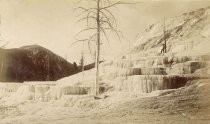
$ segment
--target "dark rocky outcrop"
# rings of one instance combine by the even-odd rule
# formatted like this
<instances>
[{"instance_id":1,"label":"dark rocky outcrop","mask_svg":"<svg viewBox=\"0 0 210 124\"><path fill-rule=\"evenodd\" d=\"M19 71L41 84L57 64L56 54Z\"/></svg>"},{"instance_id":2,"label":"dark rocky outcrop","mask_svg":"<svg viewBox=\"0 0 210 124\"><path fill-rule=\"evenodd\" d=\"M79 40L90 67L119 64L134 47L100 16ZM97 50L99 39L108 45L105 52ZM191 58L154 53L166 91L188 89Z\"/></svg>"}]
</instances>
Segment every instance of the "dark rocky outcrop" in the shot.
<instances>
[{"instance_id":1,"label":"dark rocky outcrop","mask_svg":"<svg viewBox=\"0 0 210 124\"><path fill-rule=\"evenodd\" d=\"M78 69L74 67L74 65L66 61L66 60L50 51L49 50L37 45L33 45L29 46L25 46L20 48L6 49L0 49L0 81L11 82L35 81L53 81L73 74L77 72L79 70Z\"/></svg>"}]
</instances>

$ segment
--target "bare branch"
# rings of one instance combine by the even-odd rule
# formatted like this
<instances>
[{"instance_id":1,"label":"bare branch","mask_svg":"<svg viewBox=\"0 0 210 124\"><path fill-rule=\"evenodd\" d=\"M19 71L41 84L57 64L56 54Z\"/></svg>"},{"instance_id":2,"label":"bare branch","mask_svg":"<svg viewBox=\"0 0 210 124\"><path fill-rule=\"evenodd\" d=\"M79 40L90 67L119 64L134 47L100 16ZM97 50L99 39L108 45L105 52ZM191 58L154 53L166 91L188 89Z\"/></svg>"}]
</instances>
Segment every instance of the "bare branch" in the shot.
<instances>
[{"instance_id":1,"label":"bare branch","mask_svg":"<svg viewBox=\"0 0 210 124\"><path fill-rule=\"evenodd\" d=\"M89 17L84 17L78 20L77 23L81 22L81 21L89 19L93 19L96 20L96 17L92 16L87 16ZM88 23L88 22L87 21L87 23Z\"/></svg>"},{"instance_id":2,"label":"bare branch","mask_svg":"<svg viewBox=\"0 0 210 124\"><path fill-rule=\"evenodd\" d=\"M127 2L123 2L119 1L117 2L116 2L107 6L100 8L100 10L105 9L112 7L116 5L123 4L136 4L140 2L131 3Z\"/></svg>"},{"instance_id":3,"label":"bare branch","mask_svg":"<svg viewBox=\"0 0 210 124\"><path fill-rule=\"evenodd\" d=\"M88 48L92 58L93 58L91 49L90 44L91 41L95 41L92 39L98 34L96 33L94 34L88 38L84 39L77 40L70 45L71 46L72 46L77 43L80 42L87 42L88 44Z\"/></svg>"},{"instance_id":4,"label":"bare branch","mask_svg":"<svg viewBox=\"0 0 210 124\"><path fill-rule=\"evenodd\" d=\"M74 46L73 45L79 42L87 41L89 39L79 39L81 40L77 40L70 45L70 46Z\"/></svg>"},{"instance_id":5,"label":"bare branch","mask_svg":"<svg viewBox=\"0 0 210 124\"><path fill-rule=\"evenodd\" d=\"M101 27L101 31L102 31L108 43L108 44L110 47L111 48L110 42L105 30Z\"/></svg>"},{"instance_id":6,"label":"bare branch","mask_svg":"<svg viewBox=\"0 0 210 124\"><path fill-rule=\"evenodd\" d=\"M109 8L116 5L122 3L119 1L117 2L104 7L100 8L100 10L104 9Z\"/></svg>"},{"instance_id":7,"label":"bare branch","mask_svg":"<svg viewBox=\"0 0 210 124\"><path fill-rule=\"evenodd\" d=\"M112 29L114 29L114 28L110 22L103 20L99 21L101 22L101 25L106 24L108 24L108 27Z\"/></svg>"},{"instance_id":8,"label":"bare branch","mask_svg":"<svg viewBox=\"0 0 210 124\"><path fill-rule=\"evenodd\" d=\"M110 0L105 0L108 6L109 5L111 4ZM114 6L112 6L116 8L118 7Z\"/></svg>"},{"instance_id":9,"label":"bare branch","mask_svg":"<svg viewBox=\"0 0 210 124\"><path fill-rule=\"evenodd\" d=\"M76 37L80 34L85 31L97 29L98 28L87 28L82 30L76 34Z\"/></svg>"},{"instance_id":10,"label":"bare branch","mask_svg":"<svg viewBox=\"0 0 210 124\"><path fill-rule=\"evenodd\" d=\"M75 3L78 4L82 2L83 0L80 0ZM96 0L90 0L96 2L98 1ZM85 1L87 0L84 0Z\"/></svg>"},{"instance_id":11,"label":"bare branch","mask_svg":"<svg viewBox=\"0 0 210 124\"><path fill-rule=\"evenodd\" d=\"M104 28L104 30L109 30L115 33L119 40L121 41L121 38L119 37L125 38L124 37L124 36L122 32L113 28ZM121 35L122 36L120 36L120 35Z\"/></svg>"},{"instance_id":12,"label":"bare branch","mask_svg":"<svg viewBox=\"0 0 210 124\"><path fill-rule=\"evenodd\" d=\"M75 44L76 43L85 41L86 42L90 42L97 34L98 33L94 33L93 35L88 38L84 39L81 39L77 40L71 44L71 46Z\"/></svg>"},{"instance_id":13,"label":"bare branch","mask_svg":"<svg viewBox=\"0 0 210 124\"><path fill-rule=\"evenodd\" d=\"M101 17L100 22L104 17L106 20L107 21L110 23L115 25L117 27L116 19L108 16L107 14L102 11L99 12L103 15L101 15L102 19ZM111 21L109 20L113 20L113 23Z\"/></svg>"},{"instance_id":14,"label":"bare branch","mask_svg":"<svg viewBox=\"0 0 210 124\"><path fill-rule=\"evenodd\" d=\"M101 13L105 15L105 17L107 17L105 13L103 12L107 12L112 18L113 19L116 26L117 27L116 19L114 15L107 9L103 9L106 11L102 12L104 11L100 11Z\"/></svg>"},{"instance_id":15,"label":"bare branch","mask_svg":"<svg viewBox=\"0 0 210 124\"><path fill-rule=\"evenodd\" d=\"M97 10L97 8L88 8L88 9L83 7L79 7L74 9L80 9L84 11L82 12L86 12L92 10Z\"/></svg>"},{"instance_id":16,"label":"bare branch","mask_svg":"<svg viewBox=\"0 0 210 124\"><path fill-rule=\"evenodd\" d=\"M77 7L79 8L75 8L74 11L78 10L78 9L83 11L76 17L80 16L85 13L90 12L97 14L96 13L96 12L92 10L97 10L97 8L87 8L89 9L82 7Z\"/></svg>"},{"instance_id":17,"label":"bare branch","mask_svg":"<svg viewBox=\"0 0 210 124\"><path fill-rule=\"evenodd\" d=\"M93 17L89 15L93 12L88 12L86 19L87 19L87 28L89 25L89 17ZM97 20L97 18L93 16L95 21Z\"/></svg>"},{"instance_id":18,"label":"bare branch","mask_svg":"<svg viewBox=\"0 0 210 124\"><path fill-rule=\"evenodd\" d=\"M92 59L94 59L94 57L93 57L90 45L90 41L88 41L88 48Z\"/></svg>"}]
</instances>

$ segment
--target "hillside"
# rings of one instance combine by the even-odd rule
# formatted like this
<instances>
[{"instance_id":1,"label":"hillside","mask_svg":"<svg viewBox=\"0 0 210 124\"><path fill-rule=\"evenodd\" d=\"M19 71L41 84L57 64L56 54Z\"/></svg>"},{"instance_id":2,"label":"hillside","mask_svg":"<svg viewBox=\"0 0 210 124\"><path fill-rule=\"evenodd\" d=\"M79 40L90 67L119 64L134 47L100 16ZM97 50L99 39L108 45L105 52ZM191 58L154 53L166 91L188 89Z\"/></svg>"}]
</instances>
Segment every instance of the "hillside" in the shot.
<instances>
[{"instance_id":1,"label":"hillside","mask_svg":"<svg viewBox=\"0 0 210 124\"><path fill-rule=\"evenodd\" d=\"M185 54L194 54L209 53L210 37L210 14L209 16L210 11L210 7L206 7L208 8L203 8L187 13L183 13L182 15L174 16L176 17L165 18L165 27L167 43L167 48L168 54L165 55L167 55L174 54L172 55L180 54L184 55ZM151 25L142 33L140 35L134 46L133 50L130 52L134 54L139 54L149 56L160 55L161 49L162 49L162 45L164 42L164 37L163 33L164 25L164 20L160 20L160 21L156 23Z\"/></svg>"},{"instance_id":2,"label":"hillside","mask_svg":"<svg viewBox=\"0 0 210 124\"><path fill-rule=\"evenodd\" d=\"M63 77L69 76L77 71L72 64L68 62L64 59L50 51L40 46L36 45L33 45L29 46L25 46L20 48L8 49L1 49L0 52L0 68L1 72L0 77L0 81L11 82L35 81L44 81L51 80L49 81L56 80L57 80Z\"/></svg>"}]
</instances>

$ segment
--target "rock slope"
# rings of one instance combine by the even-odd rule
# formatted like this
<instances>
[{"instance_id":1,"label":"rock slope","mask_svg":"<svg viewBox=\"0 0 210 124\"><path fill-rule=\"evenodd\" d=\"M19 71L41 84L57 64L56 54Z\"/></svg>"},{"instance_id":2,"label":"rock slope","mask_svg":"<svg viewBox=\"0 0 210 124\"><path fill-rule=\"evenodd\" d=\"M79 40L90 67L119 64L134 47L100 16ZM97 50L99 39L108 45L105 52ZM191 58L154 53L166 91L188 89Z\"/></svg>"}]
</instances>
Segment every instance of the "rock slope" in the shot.
<instances>
[{"instance_id":1,"label":"rock slope","mask_svg":"<svg viewBox=\"0 0 210 124\"><path fill-rule=\"evenodd\" d=\"M40 46L36 45L32 45L30 46L25 46L20 48L8 49L1 49L0 52L0 81L9 82L13 82L34 81L48 81L57 80L64 77L68 76L74 73L77 71L73 64L70 63L66 61L66 60L50 51Z\"/></svg>"}]
</instances>

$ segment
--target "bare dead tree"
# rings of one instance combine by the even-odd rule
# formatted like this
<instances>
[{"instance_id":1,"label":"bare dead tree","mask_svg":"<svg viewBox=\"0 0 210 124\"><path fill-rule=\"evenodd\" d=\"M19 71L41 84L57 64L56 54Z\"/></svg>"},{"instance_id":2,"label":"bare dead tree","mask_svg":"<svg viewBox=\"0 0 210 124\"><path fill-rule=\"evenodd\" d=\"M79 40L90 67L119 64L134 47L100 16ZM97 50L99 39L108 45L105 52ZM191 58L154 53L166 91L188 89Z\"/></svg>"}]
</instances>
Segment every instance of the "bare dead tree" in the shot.
<instances>
[{"instance_id":1,"label":"bare dead tree","mask_svg":"<svg viewBox=\"0 0 210 124\"><path fill-rule=\"evenodd\" d=\"M167 51L167 40L168 34L166 30L165 21L165 17L164 15L163 24L163 39L164 43L162 45L161 53L166 53Z\"/></svg>"},{"instance_id":2,"label":"bare dead tree","mask_svg":"<svg viewBox=\"0 0 210 124\"><path fill-rule=\"evenodd\" d=\"M164 40L164 53L168 52L167 51L166 36L166 32L165 23L165 18L164 16L163 28Z\"/></svg>"},{"instance_id":3,"label":"bare dead tree","mask_svg":"<svg viewBox=\"0 0 210 124\"><path fill-rule=\"evenodd\" d=\"M92 1L94 3L94 7L87 8L85 7L77 7L76 10L80 11L79 15L78 16L80 17L78 21L76 22L80 22L85 21L87 26L86 27L86 28L80 31L76 36L77 36L84 32L92 32L94 33L90 33L89 37L87 38L77 40L72 44L79 42L87 42L88 44L89 49L91 56L92 54L92 52L90 48L90 42L95 41L96 45L95 66L96 71L95 78L95 95L98 96L99 94L99 67L101 46L102 42L102 37L106 40L109 45L110 45L110 41L107 32L110 32L116 35L120 41L123 36L122 32L117 29L117 22L115 17L111 11L111 8L118 6L116 5L125 4L136 4L134 3L128 3L119 1L115 2L111 2L110 0L89 0Z\"/></svg>"},{"instance_id":4,"label":"bare dead tree","mask_svg":"<svg viewBox=\"0 0 210 124\"><path fill-rule=\"evenodd\" d=\"M84 40L83 43L82 50L80 62L81 68L81 70L83 78L84 80Z\"/></svg>"}]
</instances>

